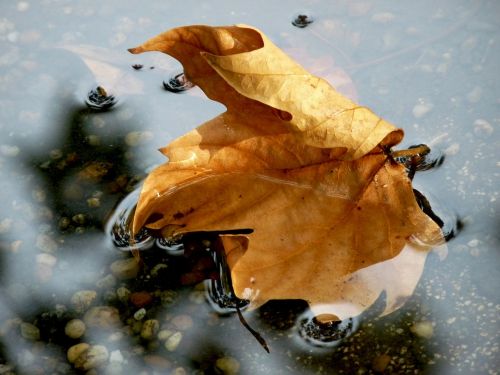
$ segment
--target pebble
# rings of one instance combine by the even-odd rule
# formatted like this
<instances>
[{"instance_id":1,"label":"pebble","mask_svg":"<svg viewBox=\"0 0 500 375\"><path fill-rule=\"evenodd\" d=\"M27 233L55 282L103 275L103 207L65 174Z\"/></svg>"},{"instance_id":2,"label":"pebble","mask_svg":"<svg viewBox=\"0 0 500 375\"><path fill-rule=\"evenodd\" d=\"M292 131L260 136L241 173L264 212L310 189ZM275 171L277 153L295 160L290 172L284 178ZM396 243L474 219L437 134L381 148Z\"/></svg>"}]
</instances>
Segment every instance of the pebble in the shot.
<instances>
[{"instance_id":1,"label":"pebble","mask_svg":"<svg viewBox=\"0 0 500 375\"><path fill-rule=\"evenodd\" d=\"M429 321L420 321L422 322L418 322L414 323L410 328L411 333L412 332L419 337L427 339L430 339L433 335L433 326L431 322Z\"/></svg>"},{"instance_id":2,"label":"pebble","mask_svg":"<svg viewBox=\"0 0 500 375\"><path fill-rule=\"evenodd\" d=\"M240 364L235 358L231 357L224 357L217 359L217 360L215 364L217 370L223 374L228 375L233 375L238 374L240 368Z\"/></svg>"},{"instance_id":3,"label":"pebble","mask_svg":"<svg viewBox=\"0 0 500 375\"><path fill-rule=\"evenodd\" d=\"M177 367L169 374L172 375L187 375L187 371L182 367Z\"/></svg>"},{"instance_id":4,"label":"pebble","mask_svg":"<svg viewBox=\"0 0 500 375\"><path fill-rule=\"evenodd\" d=\"M150 319L145 321L142 327L141 332L141 337L146 340L150 340L154 338L157 333L159 329L159 324L158 320L152 319Z\"/></svg>"},{"instance_id":5,"label":"pebble","mask_svg":"<svg viewBox=\"0 0 500 375\"><path fill-rule=\"evenodd\" d=\"M20 325L20 329L22 337L28 340L35 341L39 340L40 338L40 330L34 325L30 323L24 322L23 321Z\"/></svg>"},{"instance_id":6,"label":"pebble","mask_svg":"<svg viewBox=\"0 0 500 375\"><path fill-rule=\"evenodd\" d=\"M138 310L133 315L135 320L142 320L146 315L146 309L142 308Z\"/></svg>"},{"instance_id":7,"label":"pebble","mask_svg":"<svg viewBox=\"0 0 500 375\"><path fill-rule=\"evenodd\" d=\"M90 327L109 328L117 326L120 324L120 319L118 310L116 308L109 306L97 306L92 308L84 315L83 319L86 325Z\"/></svg>"},{"instance_id":8,"label":"pebble","mask_svg":"<svg viewBox=\"0 0 500 375\"><path fill-rule=\"evenodd\" d=\"M37 236L36 243L36 247L40 249L42 251L47 253L51 253L55 252L58 248L58 244L49 236L45 234L40 234Z\"/></svg>"},{"instance_id":9,"label":"pebble","mask_svg":"<svg viewBox=\"0 0 500 375\"><path fill-rule=\"evenodd\" d=\"M372 369L376 372L380 372L380 373L384 372L386 368L389 364L391 360L391 356L390 356L386 354L384 354L377 356L372 362Z\"/></svg>"},{"instance_id":10,"label":"pebble","mask_svg":"<svg viewBox=\"0 0 500 375\"><path fill-rule=\"evenodd\" d=\"M86 343L80 343L70 347L67 352L67 356L68 362L73 363L74 363L81 354L86 351L90 348L90 345Z\"/></svg>"},{"instance_id":11,"label":"pebble","mask_svg":"<svg viewBox=\"0 0 500 375\"><path fill-rule=\"evenodd\" d=\"M110 268L112 273L116 278L121 279L131 279L136 277L138 273L139 269L139 265L137 261L133 258L129 258L125 259L117 260L111 264Z\"/></svg>"},{"instance_id":12,"label":"pebble","mask_svg":"<svg viewBox=\"0 0 500 375\"><path fill-rule=\"evenodd\" d=\"M413 114L415 118L420 118L424 116L429 112L432 110L432 105L423 103L421 103L416 105L415 105L412 111Z\"/></svg>"},{"instance_id":13,"label":"pebble","mask_svg":"<svg viewBox=\"0 0 500 375\"><path fill-rule=\"evenodd\" d=\"M160 263L153 267L150 273L152 277L157 277L167 270L168 266L166 265L168 264Z\"/></svg>"},{"instance_id":14,"label":"pebble","mask_svg":"<svg viewBox=\"0 0 500 375\"><path fill-rule=\"evenodd\" d=\"M153 301L153 296L149 293L145 291L141 291L143 292L135 292L130 295L130 302L135 306L141 308L139 307L144 307L150 305Z\"/></svg>"},{"instance_id":15,"label":"pebble","mask_svg":"<svg viewBox=\"0 0 500 375\"><path fill-rule=\"evenodd\" d=\"M85 324L82 320L78 319L72 319L66 324L65 329L65 334L69 337L73 339L75 339L79 338L84 335L86 328Z\"/></svg>"},{"instance_id":16,"label":"pebble","mask_svg":"<svg viewBox=\"0 0 500 375\"><path fill-rule=\"evenodd\" d=\"M168 338L174 334L174 332L170 330L166 329L162 329L164 330L159 331L157 336L159 340L164 341L168 339Z\"/></svg>"},{"instance_id":17,"label":"pebble","mask_svg":"<svg viewBox=\"0 0 500 375\"><path fill-rule=\"evenodd\" d=\"M124 361L124 358L120 350L115 350L110 353L110 357L109 358L110 362L121 363L125 362Z\"/></svg>"},{"instance_id":18,"label":"pebble","mask_svg":"<svg viewBox=\"0 0 500 375\"><path fill-rule=\"evenodd\" d=\"M120 301L124 303L128 302L131 293L130 290L125 287L119 287L116 291L117 296Z\"/></svg>"},{"instance_id":19,"label":"pebble","mask_svg":"<svg viewBox=\"0 0 500 375\"><path fill-rule=\"evenodd\" d=\"M493 133L494 129L492 125L487 121L483 119L476 119L474 123L474 133L478 135L490 135Z\"/></svg>"},{"instance_id":20,"label":"pebble","mask_svg":"<svg viewBox=\"0 0 500 375\"><path fill-rule=\"evenodd\" d=\"M152 139L153 138L153 134L152 133L148 131L142 132L136 131L132 131L127 134L125 138L125 142L128 146L133 147L135 147L148 141Z\"/></svg>"},{"instance_id":21,"label":"pebble","mask_svg":"<svg viewBox=\"0 0 500 375\"><path fill-rule=\"evenodd\" d=\"M93 302L97 296L97 292L93 290L82 290L74 293L71 298L71 303L74 307L77 312L83 312L87 310Z\"/></svg>"},{"instance_id":22,"label":"pebble","mask_svg":"<svg viewBox=\"0 0 500 375\"><path fill-rule=\"evenodd\" d=\"M9 218L6 218L0 221L0 234L6 233L10 231L12 228L13 220Z\"/></svg>"},{"instance_id":23,"label":"pebble","mask_svg":"<svg viewBox=\"0 0 500 375\"><path fill-rule=\"evenodd\" d=\"M116 279L113 275L109 274L104 277L100 279L96 282L96 286L101 289L109 289L113 288L116 284Z\"/></svg>"},{"instance_id":24,"label":"pebble","mask_svg":"<svg viewBox=\"0 0 500 375\"><path fill-rule=\"evenodd\" d=\"M166 340L164 345L167 350L171 352L175 351L179 345L181 341L183 336L181 332L175 332Z\"/></svg>"},{"instance_id":25,"label":"pebble","mask_svg":"<svg viewBox=\"0 0 500 375\"><path fill-rule=\"evenodd\" d=\"M109 355L107 348L101 345L93 345L91 346L85 343L75 345L83 345L72 352L71 354L70 352L75 346L71 347L68 351L67 355L69 363L73 363L76 369L83 370L87 371L98 367L104 364L108 361Z\"/></svg>"},{"instance_id":26,"label":"pebble","mask_svg":"<svg viewBox=\"0 0 500 375\"><path fill-rule=\"evenodd\" d=\"M0 153L4 156L9 157L13 157L17 156L20 152L20 148L18 146L12 145L3 144L1 145L0 146Z\"/></svg>"},{"instance_id":27,"label":"pebble","mask_svg":"<svg viewBox=\"0 0 500 375\"><path fill-rule=\"evenodd\" d=\"M193 322L192 318L188 315L183 314L185 315L178 315L172 318L171 323L172 323L174 327L181 331L189 329L193 326Z\"/></svg>"},{"instance_id":28,"label":"pebble","mask_svg":"<svg viewBox=\"0 0 500 375\"><path fill-rule=\"evenodd\" d=\"M57 258L51 254L45 253L41 253L36 256L36 273L37 277L40 282L47 282L52 278L53 274L53 268L57 262Z\"/></svg>"},{"instance_id":29,"label":"pebble","mask_svg":"<svg viewBox=\"0 0 500 375\"><path fill-rule=\"evenodd\" d=\"M159 355L145 355L143 358L144 361L148 366L159 369L167 369L171 367L172 366L171 362L167 359Z\"/></svg>"}]
</instances>

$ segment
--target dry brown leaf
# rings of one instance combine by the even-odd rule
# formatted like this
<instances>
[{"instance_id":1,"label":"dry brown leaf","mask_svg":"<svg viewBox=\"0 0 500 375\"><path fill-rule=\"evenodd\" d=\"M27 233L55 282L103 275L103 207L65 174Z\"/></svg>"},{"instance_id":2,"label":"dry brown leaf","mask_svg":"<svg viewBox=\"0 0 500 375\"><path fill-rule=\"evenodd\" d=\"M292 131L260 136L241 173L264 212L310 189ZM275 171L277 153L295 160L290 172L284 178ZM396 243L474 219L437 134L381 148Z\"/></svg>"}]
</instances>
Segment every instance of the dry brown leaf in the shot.
<instances>
[{"instance_id":1,"label":"dry brown leaf","mask_svg":"<svg viewBox=\"0 0 500 375\"><path fill-rule=\"evenodd\" d=\"M339 317L355 315L370 305L386 289L388 293L386 313L396 308L401 300L412 292L420 275L428 246L443 240L440 229L418 206L403 166L393 160L387 150L402 139L403 133L365 108L358 106L338 93L325 81L308 73L275 46L258 30L245 26L219 27L191 26L169 30L130 52L160 51L170 54L183 64L186 76L210 97L223 103L227 111L176 140L162 150L170 161L156 169L145 180L134 219L134 232L144 226L162 231L164 236L174 236L188 232L252 229L252 233L246 236L222 235L236 296L250 300L257 306L271 299L304 299L320 312L328 308Z\"/></svg>"}]
</instances>

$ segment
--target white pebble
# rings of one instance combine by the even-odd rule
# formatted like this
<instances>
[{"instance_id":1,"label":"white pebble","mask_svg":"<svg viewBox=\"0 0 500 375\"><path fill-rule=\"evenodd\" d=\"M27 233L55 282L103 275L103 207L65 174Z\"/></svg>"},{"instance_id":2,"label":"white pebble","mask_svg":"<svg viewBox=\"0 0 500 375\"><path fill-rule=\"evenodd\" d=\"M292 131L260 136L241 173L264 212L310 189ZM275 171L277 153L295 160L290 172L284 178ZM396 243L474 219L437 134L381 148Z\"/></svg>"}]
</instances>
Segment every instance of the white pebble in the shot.
<instances>
[{"instance_id":1,"label":"white pebble","mask_svg":"<svg viewBox=\"0 0 500 375\"><path fill-rule=\"evenodd\" d=\"M179 345L181 341L183 336L181 332L176 332L168 338L165 342L165 348L169 351L171 352L176 350Z\"/></svg>"},{"instance_id":2,"label":"white pebble","mask_svg":"<svg viewBox=\"0 0 500 375\"><path fill-rule=\"evenodd\" d=\"M115 350L110 353L110 357L109 358L110 362L122 363L124 362L124 358L120 350Z\"/></svg>"},{"instance_id":3,"label":"white pebble","mask_svg":"<svg viewBox=\"0 0 500 375\"><path fill-rule=\"evenodd\" d=\"M420 118L422 117L432 110L432 105L430 104L421 103L416 105L415 105L412 111L415 118Z\"/></svg>"},{"instance_id":4,"label":"white pebble","mask_svg":"<svg viewBox=\"0 0 500 375\"><path fill-rule=\"evenodd\" d=\"M474 123L474 132L479 135L490 135L493 133L494 129L492 125L487 121L483 119L476 119Z\"/></svg>"},{"instance_id":5,"label":"white pebble","mask_svg":"<svg viewBox=\"0 0 500 375\"><path fill-rule=\"evenodd\" d=\"M430 339L433 335L433 326L431 322L427 321L422 321L413 324L410 329L414 334L418 336L423 338Z\"/></svg>"},{"instance_id":6,"label":"white pebble","mask_svg":"<svg viewBox=\"0 0 500 375\"><path fill-rule=\"evenodd\" d=\"M144 318L146 314L146 309L144 308L142 308L138 310L134 313L134 319L139 321L143 319Z\"/></svg>"},{"instance_id":7,"label":"white pebble","mask_svg":"<svg viewBox=\"0 0 500 375\"><path fill-rule=\"evenodd\" d=\"M20 152L20 151L19 147L14 145L3 144L1 145L0 146L0 153L4 156L9 157L13 157L17 156Z\"/></svg>"}]
</instances>

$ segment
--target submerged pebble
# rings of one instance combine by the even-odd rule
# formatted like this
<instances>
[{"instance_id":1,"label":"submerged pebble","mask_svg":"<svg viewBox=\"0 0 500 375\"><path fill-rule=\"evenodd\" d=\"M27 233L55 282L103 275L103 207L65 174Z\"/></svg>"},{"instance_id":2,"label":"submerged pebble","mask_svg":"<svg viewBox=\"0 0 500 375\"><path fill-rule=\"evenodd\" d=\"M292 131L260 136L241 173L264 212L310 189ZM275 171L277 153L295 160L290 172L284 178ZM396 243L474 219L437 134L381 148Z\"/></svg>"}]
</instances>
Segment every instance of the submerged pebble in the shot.
<instances>
[{"instance_id":1,"label":"submerged pebble","mask_svg":"<svg viewBox=\"0 0 500 375\"><path fill-rule=\"evenodd\" d=\"M133 314L134 319L139 321L143 319L146 315L146 309L142 308L138 310Z\"/></svg>"},{"instance_id":2,"label":"submerged pebble","mask_svg":"<svg viewBox=\"0 0 500 375\"><path fill-rule=\"evenodd\" d=\"M145 321L142 327L141 332L141 337L146 340L150 340L154 338L159 329L159 324L158 320L154 319L150 319Z\"/></svg>"},{"instance_id":3,"label":"submerged pebble","mask_svg":"<svg viewBox=\"0 0 500 375\"><path fill-rule=\"evenodd\" d=\"M139 263L133 258L128 258L126 259L116 260L111 264L110 269L112 273L116 278L121 279L131 279L136 277L138 273L139 269Z\"/></svg>"},{"instance_id":4,"label":"submerged pebble","mask_svg":"<svg viewBox=\"0 0 500 375\"><path fill-rule=\"evenodd\" d=\"M39 340L40 338L40 330L34 325L30 323L24 322L20 324L20 329L22 337L28 340L35 341Z\"/></svg>"},{"instance_id":5,"label":"submerged pebble","mask_svg":"<svg viewBox=\"0 0 500 375\"><path fill-rule=\"evenodd\" d=\"M429 321L420 321L422 322L417 322L413 324L410 328L411 332L412 332L416 335L422 338L429 339L433 336L433 326L431 322Z\"/></svg>"},{"instance_id":6,"label":"submerged pebble","mask_svg":"<svg viewBox=\"0 0 500 375\"><path fill-rule=\"evenodd\" d=\"M215 364L216 370L217 371L225 375L233 375L238 374L240 368L240 364L239 361L232 357L224 357L217 359L217 360Z\"/></svg>"},{"instance_id":7,"label":"submerged pebble","mask_svg":"<svg viewBox=\"0 0 500 375\"><path fill-rule=\"evenodd\" d=\"M83 370L87 371L101 366L106 363L109 357L108 351L106 347L101 345L90 345L86 343L81 343L74 346L70 347L67 353L67 358L70 363L73 363L74 367L79 370Z\"/></svg>"},{"instance_id":8,"label":"submerged pebble","mask_svg":"<svg viewBox=\"0 0 500 375\"><path fill-rule=\"evenodd\" d=\"M87 310L95 299L97 295L97 292L93 290L82 290L74 293L72 296L70 301L73 306L77 312L83 312Z\"/></svg>"},{"instance_id":9,"label":"submerged pebble","mask_svg":"<svg viewBox=\"0 0 500 375\"><path fill-rule=\"evenodd\" d=\"M105 329L117 326L120 324L120 319L118 310L116 308L109 306L97 306L92 308L84 315L83 320L87 326L92 327L103 328Z\"/></svg>"},{"instance_id":10,"label":"submerged pebble","mask_svg":"<svg viewBox=\"0 0 500 375\"><path fill-rule=\"evenodd\" d=\"M180 332L175 332L169 337L167 339L164 344L165 348L169 351L171 352L176 350L180 343L184 335Z\"/></svg>"},{"instance_id":11,"label":"submerged pebble","mask_svg":"<svg viewBox=\"0 0 500 375\"><path fill-rule=\"evenodd\" d=\"M73 339L75 339L79 338L84 335L86 328L85 324L82 320L78 319L72 319L66 324L65 329L65 334L69 337Z\"/></svg>"}]
</instances>

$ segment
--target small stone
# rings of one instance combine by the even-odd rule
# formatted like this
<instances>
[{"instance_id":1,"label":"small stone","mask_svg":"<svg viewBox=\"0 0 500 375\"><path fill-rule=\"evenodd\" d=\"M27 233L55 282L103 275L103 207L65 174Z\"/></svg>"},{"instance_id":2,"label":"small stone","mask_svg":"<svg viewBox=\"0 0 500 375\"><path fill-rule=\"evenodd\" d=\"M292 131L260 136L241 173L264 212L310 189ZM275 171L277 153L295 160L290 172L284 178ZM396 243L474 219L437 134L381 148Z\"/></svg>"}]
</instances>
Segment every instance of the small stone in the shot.
<instances>
[{"instance_id":1,"label":"small stone","mask_svg":"<svg viewBox=\"0 0 500 375\"><path fill-rule=\"evenodd\" d=\"M478 135L490 135L493 133L494 129L492 125L487 121L483 119L476 119L474 123L474 133Z\"/></svg>"},{"instance_id":2,"label":"small stone","mask_svg":"<svg viewBox=\"0 0 500 375\"><path fill-rule=\"evenodd\" d=\"M168 338L174 334L174 332L170 330L165 329L160 331L159 330L157 337L159 340L164 341L168 339Z\"/></svg>"},{"instance_id":3,"label":"small stone","mask_svg":"<svg viewBox=\"0 0 500 375\"><path fill-rule=\"evenodd\" d=\"M87 203L88 207L92 208L96 208L100 207L101 203L99 198L95 197L90 197L92 198L87 199Z\"/></svg>"},{"instance_id":4,"label":"small stone","mask_svg":"<svg viewBox=\"0 0 500 375\"><path fill-rule=\"evenodd\" d=\"M187 371L182 367L178 367L174 369L170 374L171 375L187 375Z\"/></svg>"},{"instance_id":5,"label":"small stone","mask_svg":"<svg viewBox=\"0 0 500 375\"><path fill-rule=\"evenodd\" d=\"M110 353L110 357L109 358L110 362L122 363L124 362L124 358L120 350L115 350Z\"/></svg>"},{"instance_id":6,"label":"small stone","mask_svg":"<svg viewBox=\"0 0 500 375\"><path fill-rule=\"evenodd\" d=\"M167 350L171 352L175 351L179 345L181 341L183 336L181 332L176 332L173 334L166 340L164 345Z\"/></svg>"},{"instance_id":7,"label":"small stone","mask_svg":"<svg viewBox=\"0 0 500 375\"><path fill-rule=\"evenodd\" d=\"M216 368L216 369L220 371L222 374L229 375L233 375L238 374L240 368L240 364L235 358L231 357L224 357L217 359L217 360L215 364Z\"/></svg>"},{"instance_id":8,"label":"small stone","mask_svg":"<svg viewBox=\"0 0 500 375\"><path fill-rule=\"evenodd\" d=\"M73 362L76 369L83 370L87 371L101 366L107 362L109 355L107 348L101 345L93 345L86 350L82 351L78 357Z\"/></svg>"},{"instance_id":9,"label":"small stone","mask_svg":"<svg viewBox=\"0 0 500 375\"><path fill-rule=\"evenodd\" d=\"M131 279L136 277L138 273L139 269L139 265L137 261L133 258L129 258L125 259L119 260L113 262L110 267L112 273L116 278L121 279Z\"/></svg>"},{"instance_id":10,"label":"small stone","mask_svg":"<svg viewBox=\"0 0 500 375\"><path fill-rule=\"evenodd\" d=\"M150 273L152 277L157 277L166 271L168 267L166 264L160 263L153 267Z\"/></svg>"},{"instance_id":11,"label":"small stone","mask_svg":"<svg viewBox=\"0 0 500 375\"><path fill-rule=\"evenodd\" d=\"M142 327L141 332L141 337L146 340L150 340L154 338L159 329L159 324L158 320L152 319L150 319L145 321Z\"/></svg>"},{"instance_id":12,"label":"small stone","mask_svg":"<svg viewBox=\"0 0 500 375\"><path fill-rule=\"evenodd\" d=\"M193 326L193 322L192 318L188 315L183 314L185 315L178 315L173 318L172 318L171 322L173 326L179 330L183 331L189 329Z\"/></svg>"},{"instance_id":13,"label":"small stone","mask_svg":"<svg viewBox=\"0 0 500 375\"><path fill-rule=\"evenodd\" d=\"M9 157L13 157L17 156L20 152L20 150L18 146L14 146L5 144L1 144L3 145L0 145L0 153L4 156Z\"/></svg>"},{"instance_id":14,"label":"small stone","mask_svg":"<svg viewBox=\"0 0 500 375\"><path fill-rule=\"evenodd\" d=\"M84 315L83 319L86 325L90 327L95 327L102 328L106 329L118 326L120 323L119 311L115 308L110 306L97 306L92 308Z\"/></svg>"},{"instance_id":15,"label":"small stone","mask_svg":"<svg viewBox=\"0 0 500 375\"><path fill-rule=\"evenodd\" d=\"M57 258L51 254L45 253L36 255L36 276L40 282L47 282L52 278L53 274L53 268L57 262Z\"/></svg>"},{"instance_id":16,"label":"small stone","mask_svg":"<svg viewBox=\"0 0 500 375\"><path fill-rule=\"evenodd\" d=\"M141 291L143 292L135 292L130 295L130 300L133 305L140 308L140 307L144 307L150 305L153 301L153 296L149 293L145 291Z\"/></svg>"},{"instance_id":17,"label":"small stone","mask_svg":"<svg viewBox=\"0 0 500 375\"><path fill-rule=\"evenodd\" d=\"M85 215L80 213L75 215L71 218L73 222L77 224L78 225L84 225L86 223L86 219Z\"/></svg>"},{"instance_id":18,"label":"small stone","mask_svg":"<svg viewBox=\"0 0 500 375\"><path fill-rule=\"evenodd\" d=\"M172 366L171 362L167 359L159 355L145 355L143 358L144 362L149 366L158 369L167 369L171 367Z\"/></svg>"},{"instance_id":19,"label":"small stone","mask_svg":"<svg viewBox=\"0 0 500 375\"><path fill-rule=\"evenodd\" d=\"M26 340L36 341L40 339L40 330L34 325L30 323L22 322L20 325L21 334L23 338L28 339Z\"/></svg>"},{"instance_id":20,"label":"small stone","mask_svg":"<svg viewBox=\"0 0 500 375\"><path fill-rule=\"evenodd\" d=\"M420 118L424 116L429 112L432 110L432 105L423 103L422 103L415 105L412 111L415 118Z\"/></svg>"},{"instance_id":21,"label":"small stone","mask_svg":"<svg viewBox=\"0 0 500 375\"><path fill-rule=\"evenodd\" d=\"M70 347L67 352L67 356L68 362L73 363L85 352L90 348L90 345L86 343L80 343Z\"/></svg>"},{"instance_id":22,"label":"small stone","mask_svg":"<svg viewBox=\"0 0 500 375\"><path fill-rule=\"evenodd\" d=\"M10 231L12 227L13 221L13 220L9 218L6 218L0 221L0 234L6 233Z\"/></svg>"},{"instance_id":23,"label":"small stone","mask_svg":"<svg viewBox=\"0 0 500 375\"><path fill-rule=\"evenodd\" d=\"M385 371L391 360L391 356L390 356L386 354L384 354L377 356L372 362L372 368L375 372L379 372L381 373Z\"/></svg>"},{"instance_id":24,"label":"small stone","mask_svg":"<svg viewBox=\"0 0 500 375\"><path fill-rule=\"evenodd\" d=\"M37 248L38 248L44 252L51 253L55 252L58 248L58 245L52 238L45 234L39 234L36 240L36 244Z\"/></svg>"},{"instance_id":25,"label":"small stone","mask_svg":"<svg viewBox=\"0 0 500 375\"><path fill-rule=\"evenodd\" d=\"M81 313L87 310L93 302L97 296L97 292L93 290L82 290L74 293L70 300L76 311Z\"/></svg>"},{"instance_id":26,"label":"small stone","mask_svg":"<svg viewBox=\"0 0 500 375\"><path fill-rule=\"evenodd\" d=\"M411 332L412 332L416 335L422 338L429 339L433 336L433 326L431 322L427 321L420 321L422 322L417 322L413 324L410 328Z\"/></svg>"},{"instance_id":27,"label":"small stone","mask_svg":"<svg viewBox=\"0 0 500 375\"><path fill-rule=\"evenodd\" d=\"M100 279L96 282L96 286L101 289L109 289L113 288L116 284L116 279L113 275L109 274L104 277Z\"/></svg>"},{"instance_id":28,"label":"small stone","mask_svg":"<svg viewBox=\"0 0 500 375\"><path fill-rule=\"evenodd\" d=\"M467 100L471 103L476 103L480 101L482 94L482 90L480 87L476 86L467 94Z\"/></svg>"},{"instance_id":29,"label":"small stone","mask_svg":"<svg viewBox=\"0 0 500 375\"><path fill-rule=\"evenodd\" d=\"M85 324L82 320L78 319L72 319L66 324L65 329L65 334L69 337L73 339L75 339L79 338L84 335L86 328Z\"/></svg>"},{"instance_id":30,"label":"small stone","mask_svg":"<svg viewBox=\"0 0 500 375\"><path fill-rule=\"evenodd\" d=\"M125 287L119 287L116 291L117 296L120 301L124 303L128 302L131 293L130 290Z\"/></svg>"},{"instance_id":31,"label":"small stone","mask_svg":"<svg viewBox=\"0 0 500 375\"><path fill-rule=\"evenodd\" d=\"M135 320L139 321L143 319L146 315L146 309L142 308L135 312L133 316Z\"/></svg>"}]
</instances>

